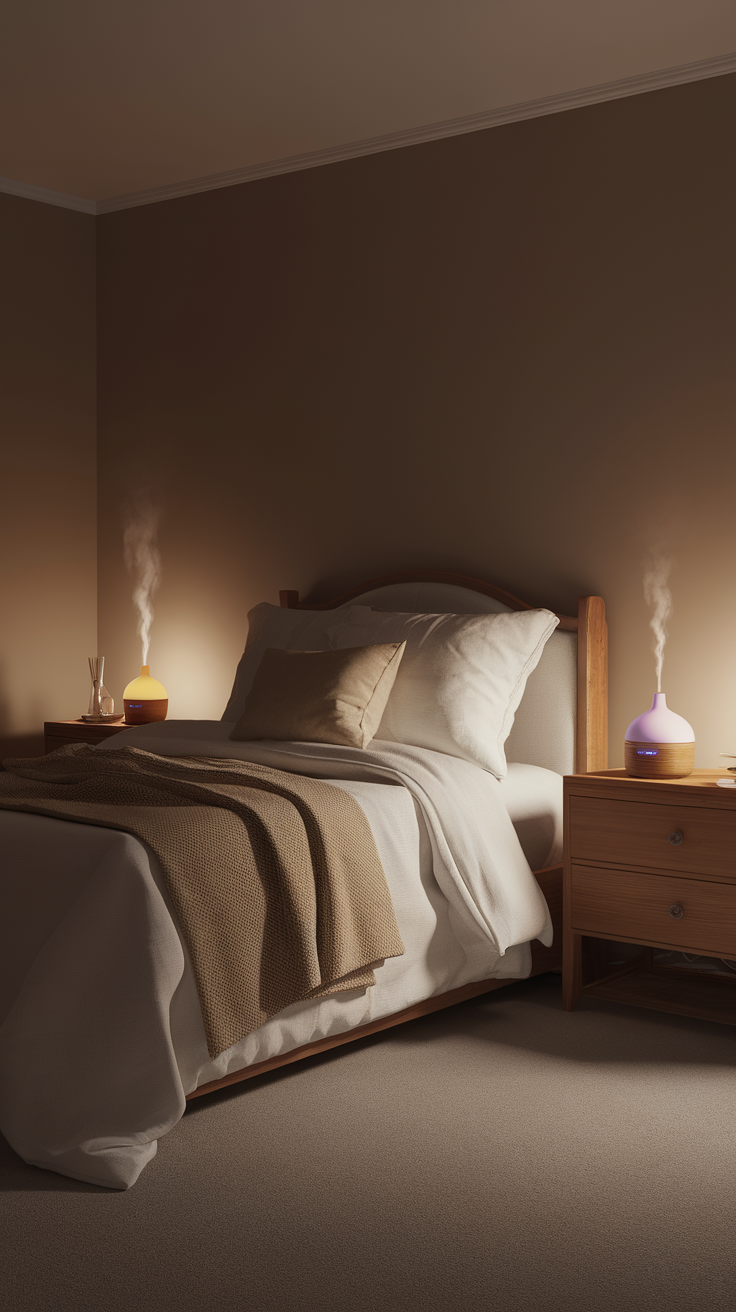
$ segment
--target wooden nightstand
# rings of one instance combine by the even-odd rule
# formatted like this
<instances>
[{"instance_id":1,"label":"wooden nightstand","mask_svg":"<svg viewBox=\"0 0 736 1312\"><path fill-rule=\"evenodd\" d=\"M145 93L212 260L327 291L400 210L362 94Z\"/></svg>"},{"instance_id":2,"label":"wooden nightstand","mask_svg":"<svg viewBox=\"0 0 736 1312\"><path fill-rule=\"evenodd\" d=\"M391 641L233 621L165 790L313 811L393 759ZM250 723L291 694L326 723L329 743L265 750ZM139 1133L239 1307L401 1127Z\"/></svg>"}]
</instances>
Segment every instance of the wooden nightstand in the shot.
<instances>
[{"instance_id":1,"label":"wooden nightstand","mask_svg":"<svg viewBox=\"0 0 736 1312\"><path fill-rule=\"evenodd\" d=\"M564 781L565 831L563 921L563 997L565 1009L573 1010L582 994L736 1025L736 974L696 971L672 958L672 952L736 960L736 792L716 786L724 771L699 769L683 780L648 781L629 778L622 769L568 777ZM615 968L605 941L624 945Z\"/></svg>"},{"instance_id":2,"label":"wooden nightstand","mask_svg":"<svg viewBox=\"0 0 736 1312\"><path fill-rule=\"evenodd\" d=\"M88 723L78 720L66 720L44 723L45 750L46 754L69 743L84 742L93 745L101 742L113 735L129 728L122 720L114 722L98 724Z\"/></svg>"}]
</instances>

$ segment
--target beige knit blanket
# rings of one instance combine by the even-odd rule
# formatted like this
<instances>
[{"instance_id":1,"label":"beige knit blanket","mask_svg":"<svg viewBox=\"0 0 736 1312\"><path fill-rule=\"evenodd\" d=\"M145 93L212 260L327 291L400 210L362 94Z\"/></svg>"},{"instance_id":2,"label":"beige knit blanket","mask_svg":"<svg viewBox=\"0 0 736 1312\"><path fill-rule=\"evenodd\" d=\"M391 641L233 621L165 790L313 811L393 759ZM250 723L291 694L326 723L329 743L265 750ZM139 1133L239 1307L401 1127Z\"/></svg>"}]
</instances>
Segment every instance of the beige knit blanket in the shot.
<instances>
[{"instance_id":1,"label":"beige knit blanket","mask_svg":"<svg viewBox=\"0 0 736 1312\"><path fill-rule=\"evenodd\" d=\"M189 951L200 1000L209 1054L214 1058L291 1003L343 990L368 987L376 981L372 967L404 952L387 884L370 827L357 801L344 790L321 781L242 761L193 757L165 758L133 747L101 752L84 744L72 744L42 758L8 760L0 777L0 807L129 831L146 842L159 862Z\"/></svg>"}]
</instances>

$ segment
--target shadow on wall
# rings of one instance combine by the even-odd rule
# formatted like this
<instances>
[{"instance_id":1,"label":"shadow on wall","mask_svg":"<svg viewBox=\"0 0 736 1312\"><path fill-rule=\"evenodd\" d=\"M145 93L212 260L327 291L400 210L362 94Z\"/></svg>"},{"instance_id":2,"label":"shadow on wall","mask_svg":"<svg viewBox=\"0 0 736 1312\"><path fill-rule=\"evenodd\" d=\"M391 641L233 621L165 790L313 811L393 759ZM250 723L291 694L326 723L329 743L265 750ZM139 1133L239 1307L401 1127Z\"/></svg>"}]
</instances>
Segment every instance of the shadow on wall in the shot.
<instances>
[{"instance_id":1,"label":"shadow on wall","mask_svg":"<svg viewBox=\"0 0 736 1312\"><path fill-rule=\"evenodd\" d=\"M11 731L10 726L12 722L10 697L7 690L8 686L4 662L0 661L0 763L6 758L39 756L44 754L43 714L40 704L37 708L38 712L38 730L33 732L15 733Z\"/></svg>"},{"instance_id":2,"label":"shadow on wall","mask_svg":"<svg viewBox=\"0 0 736 1312\"><path fill-rule=\"evenodd\" d=\"M7 758L30 757L36 757L44 754L44 736L42 731L38 733L13 735L0 733L0 763Z\"/></svg>"}]
</instances>

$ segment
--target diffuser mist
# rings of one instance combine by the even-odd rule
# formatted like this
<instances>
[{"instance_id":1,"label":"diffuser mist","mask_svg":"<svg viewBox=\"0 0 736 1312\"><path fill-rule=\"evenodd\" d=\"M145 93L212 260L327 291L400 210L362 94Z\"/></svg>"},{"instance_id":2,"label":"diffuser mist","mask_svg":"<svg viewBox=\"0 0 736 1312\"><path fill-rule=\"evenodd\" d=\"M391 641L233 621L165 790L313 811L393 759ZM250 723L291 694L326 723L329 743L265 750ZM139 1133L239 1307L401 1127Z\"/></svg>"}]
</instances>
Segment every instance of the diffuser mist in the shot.
<instances>
[{"instance_id":1,"label":"diffuser mist","mask_svg":"<svg viewBox=\"0 0 736 1312\"><path fill-rule=\"evenodd\" d=\"M129 683L124 690L123 699L125 715L125 723L129 725L139 725L165 720L168 708L168 697L165 689L159 681L151 677L149 665L142 665L140 676Z\"/></svg>"},{"instance_id":2,"label":"diffuser mist","mask_svg":"<svg viewBox=\"0 0 736 1312\"><path fill-rule=\"evenodd\" d=\"M644 577L644 595L652 610L650 625L653 633L657 686L651 708L632 721L625 734L625 769L630 776L648 779L678 779L690 775L694 768L694 733L689 723L667 707L665 694L661 690L665 646L667 638L667 624L673 608L672 595L667 585L672 562L657 550Z\"/></svg>"},{"instance_id":3,"label":"diffuser mist","mask_svg":"<svg viewBox=\"0 0 736 1312\"><path fill-rule=\"evenodd\" d=\"M685 777L692 773L695 763L694 733L689 723L667 707L665 693L657 692L654 696L651 709L634 719L627 729L625 737L625 768L628 775L635 777L657 779L673 779Z\"/></svg>"}]
</instances>

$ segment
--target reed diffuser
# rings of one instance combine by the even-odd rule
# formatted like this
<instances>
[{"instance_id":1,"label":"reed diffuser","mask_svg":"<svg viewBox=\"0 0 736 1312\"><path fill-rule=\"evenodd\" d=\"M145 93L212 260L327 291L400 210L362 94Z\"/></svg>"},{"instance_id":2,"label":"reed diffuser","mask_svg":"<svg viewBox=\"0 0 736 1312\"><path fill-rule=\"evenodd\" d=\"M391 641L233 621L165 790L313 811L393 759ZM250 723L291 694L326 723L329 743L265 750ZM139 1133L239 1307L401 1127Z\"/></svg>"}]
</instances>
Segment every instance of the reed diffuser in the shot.
<instances>
[{"instance_id":1,"label":"reed diffuser","mask_svg":"<svg viewBox=\"0 0 736 1312\"><path fill-rule=\"evenodd\" d=\"M88 657L90 673L92 682L88 712L80 717L84 722L98 723L122 718L114 714L114 700L103 684L103 679L105 656Z\"/></svg>"}]
</instances>

